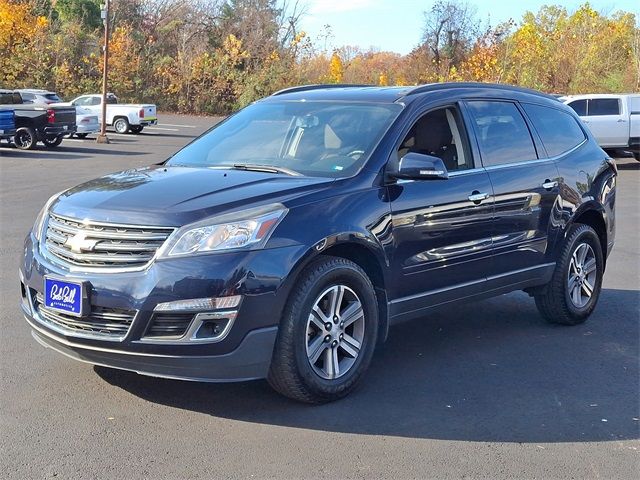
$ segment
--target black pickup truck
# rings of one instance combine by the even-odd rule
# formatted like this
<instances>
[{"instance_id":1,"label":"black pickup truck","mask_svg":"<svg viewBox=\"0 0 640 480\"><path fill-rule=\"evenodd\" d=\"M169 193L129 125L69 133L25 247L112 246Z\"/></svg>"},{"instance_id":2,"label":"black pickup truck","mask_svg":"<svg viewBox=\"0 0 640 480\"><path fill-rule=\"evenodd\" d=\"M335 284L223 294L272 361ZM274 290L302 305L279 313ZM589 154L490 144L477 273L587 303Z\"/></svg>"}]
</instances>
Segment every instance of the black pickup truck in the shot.
<instances>
[{"instance_id":1,"label":"black pickup truck","mask_svg":"<svg viewBox=\"0 0 640 480\"><path fill-rule=\"evenodd\" d=\"M19 92L8 90L0 90L0 110L13 110L15 114L15 121L16 131L12 141L18 149L33 149L39 141L49 148L57 147L62 141L65 135L76 132L76 112L74 107L59 106L53 105L44 106L25 104Z\"/></svg>"}]
</instances>

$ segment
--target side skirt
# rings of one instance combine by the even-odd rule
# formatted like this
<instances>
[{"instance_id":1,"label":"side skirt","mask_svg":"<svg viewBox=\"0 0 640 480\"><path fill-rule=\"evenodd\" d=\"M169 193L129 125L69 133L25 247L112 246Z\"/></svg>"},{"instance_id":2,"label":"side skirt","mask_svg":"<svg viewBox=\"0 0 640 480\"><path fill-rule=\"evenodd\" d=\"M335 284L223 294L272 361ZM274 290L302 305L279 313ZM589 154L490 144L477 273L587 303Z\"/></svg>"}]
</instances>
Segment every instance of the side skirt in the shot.
<instances>
[{"instance_id":1,"label":"side skirt","mask_svg":"<svg viewBox=\"0 0 640 480\"><path fill-rule=\"evenodd\" d=\"M540 286L549 282L555 267L555 262L488 277L475 281L394 300L389 302L389 323L394 324L422 316L432 309L454 302L463 302L474 301L532 287Z\"/></svg>"}]
</instances>

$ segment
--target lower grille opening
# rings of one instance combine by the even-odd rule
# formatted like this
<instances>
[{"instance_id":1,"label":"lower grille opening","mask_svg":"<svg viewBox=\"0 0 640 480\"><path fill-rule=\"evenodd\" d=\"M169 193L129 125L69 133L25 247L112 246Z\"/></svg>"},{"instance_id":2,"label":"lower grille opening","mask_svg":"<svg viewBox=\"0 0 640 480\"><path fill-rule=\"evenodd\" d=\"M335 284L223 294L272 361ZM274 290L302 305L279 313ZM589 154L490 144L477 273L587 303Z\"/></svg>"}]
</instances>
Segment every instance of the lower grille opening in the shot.
<instances>
[{"instance_id":1,"label":"lower grille opening","mask_svg":"<svg viewBox=\"0 0 640 480\"><path fill-rule=\"evenodd\" d=\"M181 313L169 312L167 313L155 313L151 320L150 325L145 334L145 337L158 337L167 338L165 337L177 338L182 337L186 332L194 317L194 313Z\"/></svg>"},{"instance_id":2,"label":"lower grille opening","mask_svg":"<svg viewBox=\"0 0 640 480\"><path fill-rule=\"evenodd\" d=\"M85 317L77 317L45 307L43 295L38 293L32 296L35 311L43 322L65 334L115 339L119 340L126 336L137 311L115 308L104 307L92 305L89 315Z\"/></svg>"}]
</instances>

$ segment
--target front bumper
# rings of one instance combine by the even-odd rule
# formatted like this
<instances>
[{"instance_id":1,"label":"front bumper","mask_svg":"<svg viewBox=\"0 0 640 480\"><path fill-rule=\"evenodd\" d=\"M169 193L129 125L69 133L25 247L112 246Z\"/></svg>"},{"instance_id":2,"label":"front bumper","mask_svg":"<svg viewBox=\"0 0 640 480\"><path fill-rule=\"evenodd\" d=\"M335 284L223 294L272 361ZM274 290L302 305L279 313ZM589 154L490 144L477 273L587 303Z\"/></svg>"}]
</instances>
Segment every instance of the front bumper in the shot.
<instances>
[{"instance_id":1,"label":"front bumper","mask_svg":"<svg viewBox=\"0 0 640 480\"><path fill-rule=\"evenodd\" d=\"M121 350L95 348L54 337L44 330L32 318L26 317L32 328L32 335L42 346L49 348L76 360L91 364L135 372L140 374L157 377L196 381L221 382L232 382L266 378L278 327L265 328L250 332L235 350L227 354L206 356L171 356L147 354L143 355Z\"/></svg>"},{"instance_id":2,"label":"front bumper","mask_svg":"<svg viewBox=\"0 0 640 480\"><path fill-rule=\"evenodd\" d=\"M180 259L155 261L145 270L109 274L72 272L53 262L34 247L35 238L30 234L25 241L24 257L20 267L20 275L23 288L22 310L35 338L42 344L72 358L93 364L132 371L153 376L208 381L238 381L265 377L270 363L279 321L290 287L288 276L292 258L296 258L303 247L295 246L248 252L210 255ZM38 294L42 294L45 274L85 282L89 287L91 307L128 309L136 312L126 335L116 339L104 339L56 328L41 317L33 300ZM221 297L240 294L242 298L234 323L226 336L219 342L178 342L150 340L145 336L152 321L155 307L160 303L193 298Z\"/></svg>"}]
</instances>

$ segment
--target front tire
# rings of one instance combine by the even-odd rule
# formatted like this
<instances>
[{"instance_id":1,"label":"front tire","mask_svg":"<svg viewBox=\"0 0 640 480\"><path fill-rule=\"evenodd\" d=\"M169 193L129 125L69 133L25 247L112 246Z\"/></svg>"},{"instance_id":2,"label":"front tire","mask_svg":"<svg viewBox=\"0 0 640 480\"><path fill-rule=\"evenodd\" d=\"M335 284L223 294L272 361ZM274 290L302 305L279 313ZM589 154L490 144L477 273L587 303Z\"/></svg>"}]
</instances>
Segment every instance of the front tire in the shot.
<instances>
[{"instance_id":1,"label":"front tire","mask_svg":"<svg viewBox=\"0 0 640 480\"><path fill-rule=\"evenodd\" d=\"M85 139L88 135L88 133L76 133L75 136L81 139Z\"/></svg>"},{"instance_id":2,"label":"front tire","mask_svg":"<svg viewBox=\"0 0 640 480\"><path fill-rule=\"evenodd\" d=\"M292 292L281 320L268 377L269 383L275 390L292 399L307 403L325 403L344 397L355 388L370 364L374 352L378 330L378 311L375 290L366 273L356 264L344 258L322 257L304 270Z\"/></svg>"},{"instance_id":3,"label":"front tire","mask_svg":"<svg viewBox=\"0 0 640 480\"><path fill-rule=\"evenodd\" d=\"M22 127L17 129L13 139L13 143L15 144L16 148L23 150L30 150L36 147L37 140L35 132L32 128L28 127Z\"/></svg>"},{"instance_id":4,"label":"front tire","mask_svg":"<svg viewBox=\"0 0 640 480\"><path fill-rule=\"evenodd\" d=\"M140 125L133 125L131 126L130 127L130 131L135 134L141 133L144 127Z\"/></svg>"},{"instance_id":5,"label":"front tire","mask_svg":"<svg viewBox=\"0 0 640 480\"><path fill-rule=\"evenodd\" d=\"M130 130L130 125L127 119L123 117L119 117L121 118L118 118L114 121L113 126L116 132L122 134L126 133Z\"/></svg>"},{"instance_id":6,"label":"front tire","mask_svg":"<svg viewBox=\"0 0 640 480\"><path fill-rule=\"evenodd\" d=\"M548 322L566 325L576 325L584 322L593 311L597 303L601 289L604 270L604 259L601 245L598 235L589 225L577 224L570 228L565 240L551 280L541 293L535 295L536 306L541 314Z\"/></svg>"},{"instance_id":7,"label":"front tire","mask_svg":"<svg viewBox=\"0 0 640 480\"><path fill-rule=\"evenodd\" d=\"M48 148L54 148L58 146L62 143L64 136L65 135L61 135L59 136L52 138L54 139L48 138L44 138L43 140L43 144Z\"/></svg>"}]
</instances>

